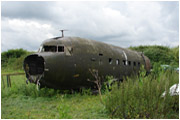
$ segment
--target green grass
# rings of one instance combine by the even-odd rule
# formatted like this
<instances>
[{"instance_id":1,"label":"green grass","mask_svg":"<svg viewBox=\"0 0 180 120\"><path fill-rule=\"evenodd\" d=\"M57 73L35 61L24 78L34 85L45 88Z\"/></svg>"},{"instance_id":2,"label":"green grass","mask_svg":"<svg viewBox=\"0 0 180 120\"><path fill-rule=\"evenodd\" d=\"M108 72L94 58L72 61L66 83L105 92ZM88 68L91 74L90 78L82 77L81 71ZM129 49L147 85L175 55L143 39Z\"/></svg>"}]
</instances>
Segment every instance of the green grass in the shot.
<instances>
[{"instance_id":1,"label":"green grass","mask_svg":"<svg viewBox=\"0 0 180 120\"><path fill-rule=\"evenodd\" d=\"M89 119L89 118L93 119L98 118L109 118L104 106L100 103L99 96L97 96L93 95L76 93L72 94L68 94L56 93L58 92L52 89L43 89L39 91L36 90L36 86L32 84L28 84L28 85L25 84L25 80L26 80L24 76L13 76L15 77L11 77L12 84L12 88L3 88L3 84L1 84L1 118L4 119L17 119L15 118L24 119L30 119L28 118L35 119L44 119L49 118L53 119L64 118L72 118L76 119L83 118ZM5 81L5 76L4 79Z\"/></svg>"},{"instance_id":2,"label":"green grass","mask_svg":"<svg viewBox=\"0 0 180 120\"><path fill-rule=\"evenodd\" d=\"M84 118L88 119L91 118L108 118L107 114L104 111L102 104L99 103L99 98L96 96L80 96L78 95L72 96L68 98L63 98L63 95L51 98L46 98L42 97L34 98L26 96L12 96L7 98L3 98L1 102L2 102L2 118L5 119L17 119L15 118L24 119L29 119L27 118L36 119L43 119L50 118L48 119L69 118L75 118L73 119Z\"/></svg>"}]
</instances>

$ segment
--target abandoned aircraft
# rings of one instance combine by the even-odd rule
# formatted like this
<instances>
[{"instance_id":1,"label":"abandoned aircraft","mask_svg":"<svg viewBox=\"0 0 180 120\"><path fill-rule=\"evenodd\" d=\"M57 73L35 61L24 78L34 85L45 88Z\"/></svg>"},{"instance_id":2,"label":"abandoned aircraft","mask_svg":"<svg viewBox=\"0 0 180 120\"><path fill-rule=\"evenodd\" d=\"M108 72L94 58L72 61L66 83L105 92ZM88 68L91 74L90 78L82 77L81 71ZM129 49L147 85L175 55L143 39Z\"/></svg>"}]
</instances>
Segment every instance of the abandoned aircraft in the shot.
<instances>
[{"instance_id":1,"label":"abandoned aircraft","mask_svg":"<svg viewBox=\"0 0 180 120\"><path fill-rule=\"evenodd\" d=\"M141 65L144 65L145 69L149 72L151 67L149 59L141 53L127 49L92 40L76 37L64 37L62 30L62 36L49 39L44 41L41 45L37 53L27 56L24 60L24 64L23 66L26 74L27 80L26 82L34 83L41 87L45 87L63 90L71 89L90 88L96 86L94 83L87 80L88 78L92 80L94 79L92 75L88 69L94 69L98 70L99 76L105 76L109 75L113 76L119 80L123 78L124 76L128 76L139 71Z\"/></svg>"}]
</instances>

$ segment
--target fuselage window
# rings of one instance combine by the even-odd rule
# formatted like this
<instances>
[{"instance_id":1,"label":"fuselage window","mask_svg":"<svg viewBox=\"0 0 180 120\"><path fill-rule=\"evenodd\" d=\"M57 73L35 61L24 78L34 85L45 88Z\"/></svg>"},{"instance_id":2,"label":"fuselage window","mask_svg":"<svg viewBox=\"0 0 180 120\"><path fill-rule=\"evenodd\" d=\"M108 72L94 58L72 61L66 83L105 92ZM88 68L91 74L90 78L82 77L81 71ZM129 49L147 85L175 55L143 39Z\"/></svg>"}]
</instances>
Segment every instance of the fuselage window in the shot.
<instances>
[{"instance_id":1,"label":"fuselage window","mask_svg":"<svg viewBox=\"0 0 180 120\"><path fill-rule=\"evenodd\" d=\"M123 60L123 65L126 65L126 60Z\"/></svg>"},{"instance_id":2,"label":"fuselage window","mask_svg":"<svg viewBox=\"0 0 180 120\"><path fill-rule=\"evenodd\" d=\"M116 59L116 65L119 65L119 59Z\"/></svg>"},{"instance_id":3,"label":"fuselage window","mask_svg":"<svg viewBox=\"0 0 180 120\"><path fill-rule=\"evenodd\" d=\"M99 56L103 56L103 54L101 53L99 53Z\"/></svg>"},{"instance_id":4,"label":"fuselage window","mask_svg":"<svg viewBox=\"0 0 180 120\"><path fill-rule=\"evenodd\" d=\"M64 52L64 46L58 46L58 52Z\"/></svg>"},{"instance_id":5,"label":"fuselage window","mask_svg":"<svg viewBox=\"0 0 180 120\"><path fill-rule=\"evenodd\" d=\"M140 66L140 62L138 62L138 66Z\"/></svg>"},{"instance_id":6,"label":"fuselage window","mask_svg":"<svg viewBox=\"0 0 180 120\"><path fill-rule=\"evenodd\" d=\"M128 61L128 65L131 66L131 61Z\"/></svg>"},{"instance_id":7,"label":"fuselage window","mask_svg":"<svg viewBox=\"0 0 180 120\"><path fill-rule=\"evenodd\" d=\"M109 58L109 64L112 64L113 61L112 58Z\"/></svg>"},{"instance_id":8,"label":"fuselage window","mask_svg":"<svg viewBox=\"0 0 180 120\"><path fill-rule=\"evenodd\" d=\"M44 46L43 48L44 52L57 52L57 46Z\"/></svg>"},{"instance_id":9,"label":"fuselage window","mask_svg":"<svg viewBox=\"0 0 180 120\"><path fill-rule=\"evenodd\" d=\"M134 62L134 66L136 66L136 62Z\"/></svg>"}]
</instances>

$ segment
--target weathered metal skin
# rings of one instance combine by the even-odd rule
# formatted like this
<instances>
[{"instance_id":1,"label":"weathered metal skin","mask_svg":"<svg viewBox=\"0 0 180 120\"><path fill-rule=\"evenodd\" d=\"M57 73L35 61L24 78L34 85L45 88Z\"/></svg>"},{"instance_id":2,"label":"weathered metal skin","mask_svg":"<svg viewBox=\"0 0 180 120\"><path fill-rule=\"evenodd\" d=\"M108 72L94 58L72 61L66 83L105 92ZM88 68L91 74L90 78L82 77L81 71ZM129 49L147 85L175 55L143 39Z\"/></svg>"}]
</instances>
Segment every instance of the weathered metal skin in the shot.
<instances>
[{"instance_id":1,"label":"weathered metal skin","mask_svg":"<svg viewBox=\"0 0 180 120\"><path fill-rule=\"evenodd\" d=\"M57 37L59 38L54 38L44 41L41 46L51 45L58 46L64 46L64 52L43 52L41 51L34 54L26 57L24 61L24 67L28 80L36 84L38 80L42 87L45 86L50 88L66 90L64 89L78 89L83 87L90 88L96 85L91 82L87 81L88 78L92 80L94 79L88 69L97 69L100 76L104 76L111 75L121 80L124 76L128 76L139 71L141 65L144 65L146 70L150 72L150 61L147 57L140 53L119 47L111 45L106 44L101 42L85 39L77 37ZM34 63L31 62L34 61Z\"/></svg>"}]
</instances>

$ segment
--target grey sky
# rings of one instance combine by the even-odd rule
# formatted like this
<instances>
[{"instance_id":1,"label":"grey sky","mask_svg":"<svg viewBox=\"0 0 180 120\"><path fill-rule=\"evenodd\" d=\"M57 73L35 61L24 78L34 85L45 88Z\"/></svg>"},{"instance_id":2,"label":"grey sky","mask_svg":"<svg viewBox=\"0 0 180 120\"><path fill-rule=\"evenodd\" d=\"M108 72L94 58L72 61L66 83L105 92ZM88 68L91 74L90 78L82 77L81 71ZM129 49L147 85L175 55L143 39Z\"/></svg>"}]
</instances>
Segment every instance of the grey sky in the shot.
<instances>
[{"instance_id":1,"label":"grey sky","mask_svg":"<svg viewBox=\"0 0 180 120\"><path fill-rule=\"evenodd\" d=\"M179 2L124 2L120 1L112 2L21 2L7 2L3 1L1 4L1 50L4 51L10 49L22 48L29 50L37 50L42 41L51 37L61 36L59 29L68 29L69 31L65 32L65 36L77 36L90 39L96 40L115 45L123 47L135 46L142 45L163 45L173 47L179 45Z\"/></svg>"}]
</instances>

